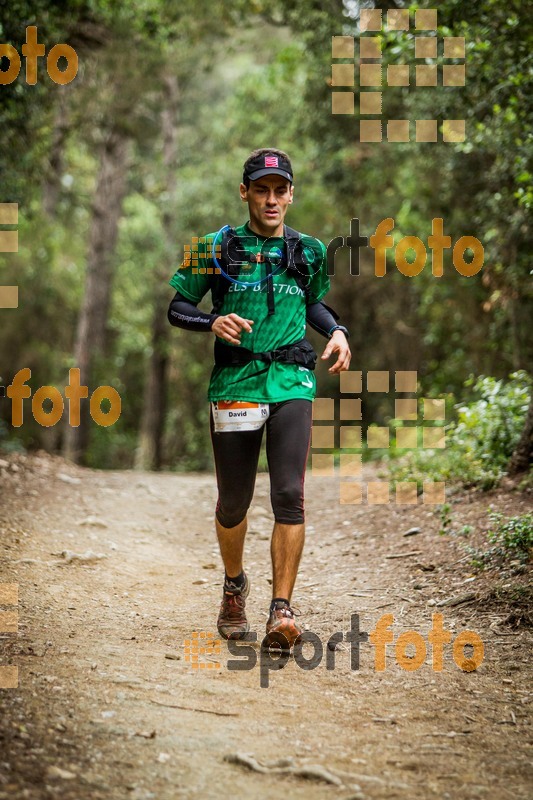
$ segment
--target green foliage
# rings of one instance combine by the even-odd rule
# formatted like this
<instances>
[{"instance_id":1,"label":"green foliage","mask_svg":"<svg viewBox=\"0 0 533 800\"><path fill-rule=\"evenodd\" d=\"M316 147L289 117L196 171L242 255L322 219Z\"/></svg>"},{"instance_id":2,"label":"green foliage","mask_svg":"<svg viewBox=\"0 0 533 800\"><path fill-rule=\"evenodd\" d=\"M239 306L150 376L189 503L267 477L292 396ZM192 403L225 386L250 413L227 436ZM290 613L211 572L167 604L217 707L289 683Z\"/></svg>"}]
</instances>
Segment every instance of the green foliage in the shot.
<instances>
[{"instance_id":1,"label":"green foliage","mask_svg":"<svg viewBox=\"0 0 533 800\"><path fill-rule=\"evenodd\" d=\"M398 450L392 449L390 467L394 482L415 480L420 484L424 481L458 481L467 486L478 486L484 489L489 489L496 485L505 474L508 463L522 431L530 400L532 379L524 370L510 374L508 381L481 376L476 381L469 379L465 384L465 389L479 396L468 403L456 404L457 420L446 426L446 449L415 450L397 460Z\"/></svg>"},{"instance_id":2,"label":"green foliage","mask_svg":"<svg viewBox=\"0 0 533 800\"><path fill-rule=\"evenodd\" d=\"M501 513L493 512L488 515L491 526L488 531L488 540L493 546L485 550L467 548L471 554L474 565L480 568L490 565L519 560L523 565L529 560L533 546L533 513L530 512L522 515L507 518Z\"/></svg>"},{"instance_id":3,"label":"green foliage","mask_svg":"<svg viewBox=\"0 0 533 800\"><path fill-rule=\"evenodd\" d=\"M449 528L452 523L451 509L451 505L448 503L443 503L439 508L438 512L439 514L441 527L439 531L440 534L443 535L447 533Z\"/></svg>"},{"instance_id":4,"label":"green foliage","mask_svg":"<svg viewBox=\"0 0 533 800\"><path fill-rule=\"evenodd\" d=\"M527 513L523 515L509 518L506 520L503 514L494 512L489 515L489 519L495 528L488 531L489 540L499 547L503 555L508 551L519 556L522 559L527 559L530 550L533 546L533 513Z\"/></svg>"},{"instance_id":5,"label":"green foliage","mask_svg":"<svg viewBox=\"0 0 533 800\"><path fill-rule=\"evenodd\" d=\"M525 371L519 371L510 375L509 383L489 377L479 377L474 386L474 391L480 394L480 399L469 405L459 405L458 410L459 421L452 431L450 446L470 454L473 464L480 475L484 474L488 482L496 483L504 473L509 460L520 436L530 401L532 381Z\"/></svg>"}]
</instances>

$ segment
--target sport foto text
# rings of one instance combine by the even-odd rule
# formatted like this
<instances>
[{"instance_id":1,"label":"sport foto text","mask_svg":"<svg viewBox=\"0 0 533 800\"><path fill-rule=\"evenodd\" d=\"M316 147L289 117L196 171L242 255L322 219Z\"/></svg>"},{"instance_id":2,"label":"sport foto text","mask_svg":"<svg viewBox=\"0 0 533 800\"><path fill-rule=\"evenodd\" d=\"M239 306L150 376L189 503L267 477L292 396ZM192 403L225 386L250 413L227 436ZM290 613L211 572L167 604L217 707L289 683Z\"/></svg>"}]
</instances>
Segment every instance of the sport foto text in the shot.
<instances>
[{"instance_id":1,"label":"sport foto text","mask_svg":"<svg viewBox=\"0 0 533 800\"><path fill-rule=\"evenodd\" d=\"M350 233L347 237L335 236L326 247L327 276L335 275L335 254L341 247L349 248L349 275L360 276L360 248L370 246L374 251L374 273L376 277L384 277L387 272L387 250L393 250L396 267L401 274L411 278L420 274L426 265L428 258L426 246L418 236L404 236L395 243L391 233L394 229L395 222L393 218L387 218L378 223L374 234L369 237L361 235L359 218L351 218L350 223ZM462 236L452 245L451 237L444 234L443 218L433 218L432 223L432 232L428 239L427 244L431 252L430 262L432 275L437 278L444 277L444 250L452 248L452 262L456 271L463 277L472 277L481 271L484 261L484 246L475 236ZM236 266L245 266L248 277L254 273L250 269L249 258L246 248L259 246L260 242L254 235L240 235L234 255L227 253L228 262ZM304 245L309 272L318 271L322 263L322 247L319 241L311 236L306 236L309 243ZM261 255L279 263L281 253L276 245L270 246L270 236L261 245ZM412 261L408 260L407 254L411 249L415 255ZM468 249L472 254L470 262L465 259L465 254ZM185 258L182 268L188 266L190 262ZM283 275L284 267L275 272ZM192 247L197 251L197 244ZM238 261L235 256L243 259ZM291 265L298 269L297 264Z\"/></svg>"},{"instance_id":2,"label":"sport foto text","mask_svg":"<svg viewBox=\"0 0 533 800\"><path fill-rule=\"evenodd\" d=\"M47 385L39 387L32 398L32 412L35 420L44 427L54 426L61 419L64 409L64 401L62 395L56 387ZM90 396L90 415L96 424L103 427L109 427L117 421L121 413L121 398L117 390L110 386L99 386ZM7 386L6 395L12 400L11 411L11 420L13 427L20 427L23 423L23 399L32 396L32 390L26 383L31 377L31 370L27 368L22 368L14 375L11 384ZM89 397L88 387L80 384L80 368L70 368L69 373L69 383L64 390L65 396L69 402L69 426L76 427L80 426L80 399ZM109 410L105 413L101 408L101 402L106 399L109 403ZM45 411L43 404L48 399L52 405L50 411Z\"/></svg>"},{"instance_id":3,"label":"sport foto text","mask_svg":"<svg viewBox=\"0 0 533 800\"><path fill-rule=\"evenodd\" d=\"M394 644L395 661L403 670L416 671L424 664L427 654L426 642L419 632L411 630L401 633L395 641L392 627L394 617L392 613L382 615L370 633L360 631L359 614L353 613L351 617L351 629L345 633L335 632L328 641L326 648L326 670L335 669L335 646L343 641L350 642L351 670L359 670L359 650L361 642L370 642L374 648L374 667L377 672L387 670L387 644ZM452 657L458 668L466 672L475 671L484 660L484 645L478 634L470 630L464 630L455 637L452 646ZM293 647L293 659L302 670L313 670L321 663L323 655L323 645L318 635L310 631L304 631ZM243 640L227 640L228 648L231 654L242 658L227 660L227 670L236 671L251 670L256 666L258 657L255 648L245 642L257 642L257 632L249 632ZM432 625L426 636L432 647L432 669L436 672L443 671L444 646L452 641L452 631L444 629L443 614L435 612L432 616ZM260 652L260 686L266 689L269 685L269 672L283 669L290 657L288 642L286 649L273 650L262 646ZM310 644L313 648L313 653L309 659L303 655L304 644ZM463 649L468 646L472 648L472 655L467 658ZM415 653L409 656L406 649L411 646Z\"/></svg>"},{"instance_id":4,"label":"sport foto text","mask_svg":"<svg viewBox=\"0 0 533 800\"><path fill-rule=\"evenodd\" d=\"M78 70L78 57L74 48L67 44L56 44L49 50L46 62L48 75L56 84L65 85L71 82L76 77ZM21 46L22 53L26 60L26 84L35 85L38 79L37 72L38 64L37 59L45 55L45 46L37 42L37 26L27 26L26 31L26 43ZM13 83L19 75L21 67L21 58L16 48L10 44L0 44L0 61L4 56L9 62L9 68L0 71L0 85L7 85ZM68 64L64 70L59 70L58 63L60 58L64 58Z\"/></svg>"}]
</instances>

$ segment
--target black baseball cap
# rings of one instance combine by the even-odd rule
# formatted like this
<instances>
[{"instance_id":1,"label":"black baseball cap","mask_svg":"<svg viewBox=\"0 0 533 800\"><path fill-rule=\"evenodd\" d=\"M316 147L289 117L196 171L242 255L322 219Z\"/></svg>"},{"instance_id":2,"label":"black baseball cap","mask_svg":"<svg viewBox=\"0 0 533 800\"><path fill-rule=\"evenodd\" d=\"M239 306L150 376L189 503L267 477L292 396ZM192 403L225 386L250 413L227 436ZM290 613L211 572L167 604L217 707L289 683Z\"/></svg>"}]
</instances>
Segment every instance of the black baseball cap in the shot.
<instances>
[{"instance_id":1,"label":"black baseball cap","mask_svg":"<svg viewBox=\"0 0 533 800\"><path fill-rule=\"evenodd\" d=\"M278 154L272 154L266 153L258 156L252 160L247 164L243 173L243 182L247 179L254 181L268 174L276 174L281 176L293 183L292 167L290 161L285 157Z\"/></svg>"}]
</instances>

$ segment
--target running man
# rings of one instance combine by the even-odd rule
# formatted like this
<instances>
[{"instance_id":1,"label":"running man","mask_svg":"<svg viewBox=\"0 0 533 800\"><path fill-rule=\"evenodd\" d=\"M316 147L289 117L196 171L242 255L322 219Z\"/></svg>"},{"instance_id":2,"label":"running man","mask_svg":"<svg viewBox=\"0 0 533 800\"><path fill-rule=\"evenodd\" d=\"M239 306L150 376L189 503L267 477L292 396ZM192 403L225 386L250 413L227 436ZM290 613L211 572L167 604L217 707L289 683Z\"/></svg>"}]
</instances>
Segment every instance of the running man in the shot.
<instances>
[{"instance_id":1,"label":"running man","mask_svg":"<svg viewBox=\"0 0 533 800\"><path fill-rule=\"evenodd\" d=\"M293 172L288 154L274 148L254 150L245 162L239 197L248 205L249 221L233 230L228 228L195 240L169 284L177 291L167 312L170 323L180 328L215 333L215 362L207 394L211 403L210 426L218 489L215 523L225 574L222 600L217 626L222 638L244 639L249 629L244 607L251 583L242 565L248 511L252 499L263 432L266 427L266 447L275 522L271 542L273 589L265 642L292 646L301 634L291 602L304 542L304 477L311 436L312 404L317 389L313 370L317 356L305 338L306 322L329 339L321 359L337 355L329 373L338 373L349 368L351 356L345 327L337 324L338 316L321 301L330 288L326 267L326 249L323 242L284 226L284 218L293 198ZM210 290L213 301L213 313L201 312L196 306Z\"/></svg>"}]
</instances>

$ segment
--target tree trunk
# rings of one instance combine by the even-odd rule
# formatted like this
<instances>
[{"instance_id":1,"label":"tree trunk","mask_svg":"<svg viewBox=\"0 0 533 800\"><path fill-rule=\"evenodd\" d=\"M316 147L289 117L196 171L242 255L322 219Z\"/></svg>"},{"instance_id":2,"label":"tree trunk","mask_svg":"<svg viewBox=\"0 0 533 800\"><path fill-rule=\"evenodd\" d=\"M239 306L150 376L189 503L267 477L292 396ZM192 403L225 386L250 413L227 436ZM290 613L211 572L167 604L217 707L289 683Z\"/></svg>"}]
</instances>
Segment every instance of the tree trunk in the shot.
<instances>
[{"instance_id":1,"label":"tree trunk","mask_svg":"<svg viewBox=\"0 0 533 800\"><path fill-rule=\"evenodd\" d=\"M51 150L43 184L43 207L47 216L51 218L55 215L60 190L64 161L64 150L69 127L67 97L68 87L60 87L55 114Z\"/></svg>"},{"instance_id":2,"label":"tree trunk","mask_svg":"<svg viewBox=\"0 0 533 800\"><path fill-rule=\"evenodd\" d=\"M162 218L165 235L165 245L166 257L162 259L161 268L156 271L152 328L152 347L149 361L143 401L143 412L135 463L137 469L160 469L163 461L162 445L165 414L168 360L168 347L170 327L167 318L169 295L168 279L170 275L174 249L173 224L173 210L177 184L176 174L178 149L177 130L179 99L179 90L176 75L166 75L164 81L165 91L162 115L163 149L163 162L166 191L165 209Z\"/></svg>"},{"instance_id":3,"label":"tree trunk","mask_svg":"<svg viewBox=\"0 0 533 800\"><path fill-rule=\"evenodd\" d=\"M533 392L532 396L523 430L519 441L516 447L509 464L508 471L509 475L514 475L528 471L533 459Z\"/></svg>"},{"instance_id":4,"label":"tree trunk","mask_svg":"<svg viewBox=\"0 0 533 800\"><path fill-rule=\"evenodd\" d=\"M80 369L80 379L82 384L89 386L89 396L96 386L91 388L91 374L96 358L104 352L106 342L107 324L110 305L113 274L113 259L125 191L129 146L129 141L121 131L114 129L108 135L102 146L99 172L92 209L92 216L89 237L85 291L79 318L75 347L75 366ZM83 461L89 440L90 421L88 400L82 400L80 426L68 427L66 437L66 456L76 462Z\"/></svg>"}]
</instances>

